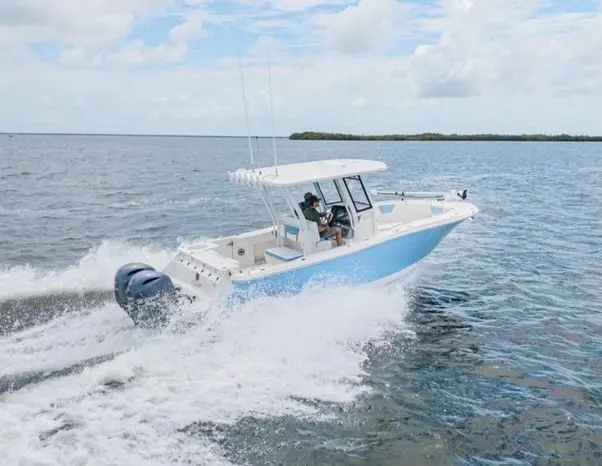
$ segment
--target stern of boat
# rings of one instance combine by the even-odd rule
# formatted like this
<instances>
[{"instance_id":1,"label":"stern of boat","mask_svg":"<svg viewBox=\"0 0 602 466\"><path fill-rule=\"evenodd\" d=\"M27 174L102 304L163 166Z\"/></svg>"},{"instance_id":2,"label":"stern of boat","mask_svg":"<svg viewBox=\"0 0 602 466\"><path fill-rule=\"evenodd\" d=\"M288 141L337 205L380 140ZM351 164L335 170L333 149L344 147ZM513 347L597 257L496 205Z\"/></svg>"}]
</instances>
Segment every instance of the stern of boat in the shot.
<instances>
[{"instance_id":1,"label":"stern of boat","mask_svg":"<svg viewBox=\"0 0 602 466\"><path fill-rule=\"evenodd\" d=\"M176 254L163 270L164 274L170 277L181 294L187 297L192 301L210 301L230 286L232 273L239 271L241 264L237 261L220 253L218 244L205 243L201 246L181 247Z\"/></svg>"}]
</instances>

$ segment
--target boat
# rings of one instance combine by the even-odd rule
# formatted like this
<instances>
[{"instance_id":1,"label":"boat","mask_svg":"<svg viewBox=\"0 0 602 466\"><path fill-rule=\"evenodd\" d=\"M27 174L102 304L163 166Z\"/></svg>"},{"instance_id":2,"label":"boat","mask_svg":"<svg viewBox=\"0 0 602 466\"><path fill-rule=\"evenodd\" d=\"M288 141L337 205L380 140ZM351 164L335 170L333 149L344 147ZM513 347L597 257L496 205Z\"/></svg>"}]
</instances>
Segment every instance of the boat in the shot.
<instances>
[{"instance_id":1,"label":"boat","mask_svg":"<svg viewBox=\"0 0 602 466\"><path fill-rule=\"evenodd\" d=\"M380 286L401 282L425 259L452 230L478 213L478 208L467 200L467 190L438 193L394 191L380 191L368 188L365 182L372 174L387 171L387 165L379 160L344 158L238 169L227 174L229 181L256 191L263 201L271 222L266 227L179 247L175 255L160 272L144 262L125 264L116 272L114 290L116 301L138 326L155 326L165 324L169 319L169 310L171 303L192 302L209 306L217 300L266 295L297 294L313 284L332 284L355 286ZM320 235L317 223L305 218L305 192L320 198L320 209L326 214L324 222L329 226L341 228L344 245Z\"/></svg>"}]
</instances>

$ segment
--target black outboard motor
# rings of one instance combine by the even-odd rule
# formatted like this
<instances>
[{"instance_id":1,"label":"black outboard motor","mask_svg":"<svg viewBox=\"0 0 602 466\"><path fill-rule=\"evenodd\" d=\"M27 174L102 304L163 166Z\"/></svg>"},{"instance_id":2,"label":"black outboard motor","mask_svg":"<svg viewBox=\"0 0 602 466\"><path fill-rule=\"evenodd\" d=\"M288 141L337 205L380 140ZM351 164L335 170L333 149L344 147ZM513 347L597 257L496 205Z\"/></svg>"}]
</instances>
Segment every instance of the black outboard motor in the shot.
<instances>
[{"instance_id":1,"label":"black outboard motor","mask_svg":"<svg viewBox=\"0 0 602 466\"><path fill-rule=\"evenodd\" d=\"M169 306L176 302L177 293L172 281L168 276L143 263L128 263L119 268L115 275L114 290L116 301L130 317L136 326L152 328L165 325L167 321Z\"/></svg>"}]
</instances>

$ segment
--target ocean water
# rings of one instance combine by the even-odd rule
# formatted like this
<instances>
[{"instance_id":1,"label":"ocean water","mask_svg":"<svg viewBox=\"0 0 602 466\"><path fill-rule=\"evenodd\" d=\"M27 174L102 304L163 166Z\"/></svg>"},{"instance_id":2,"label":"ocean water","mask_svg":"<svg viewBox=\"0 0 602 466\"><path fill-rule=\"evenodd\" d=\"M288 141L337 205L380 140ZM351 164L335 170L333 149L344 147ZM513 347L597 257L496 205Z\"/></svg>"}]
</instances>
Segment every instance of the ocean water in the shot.
<instances>
[{"instance_id":1,"label":"ocean water","mask_svg":"<svg viewBox=\"0 0 602 466\"><path fill-rule=\"evenodd\" d=\"M280 162L339 157L367 157L386 161L391 171L368 178L371 187L428 190L468 188L469 198L482 210L475 220L462 224L430 255L406 285L379 290L315 289L295 297L264 298L231 309L214 307L204 316L191 309L187 322L161 333L136 329L112 299L113 272L126 261L141 260L161 268L179 244L267 225L268 219L260 200L244 187L227 183L226 171L248 164L246 139L82 136L26 136L0 137L0 465L90 465L339 464L352 465L600 465L602 459L602 143L333 142L278 140ZM271 164L270 139L254 141L259 164Z\"/></svg>"}]
</instances>

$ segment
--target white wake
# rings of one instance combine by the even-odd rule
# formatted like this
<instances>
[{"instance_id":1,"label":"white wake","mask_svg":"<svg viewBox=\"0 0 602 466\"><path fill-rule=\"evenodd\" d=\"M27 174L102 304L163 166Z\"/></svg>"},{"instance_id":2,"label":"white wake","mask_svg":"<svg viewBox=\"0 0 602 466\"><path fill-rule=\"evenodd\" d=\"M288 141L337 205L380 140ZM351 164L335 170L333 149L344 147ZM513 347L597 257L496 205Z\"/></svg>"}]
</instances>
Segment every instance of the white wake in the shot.
<instances>
[{"instance_id":1,"label":"white wake","mask_svg":"<svg viewBox=\"0 0 602 466\"><path fill-rule=\"evenodd\" d=\"M185 330L158 333L137 331L115 304L109 303L72 315L67 314L48 323L0 338L0 363L4 373L18 373L42 367L56 367L105 353L118 353L113 359L85 369L80 373L49 379L0 396L0 464L38 465L205 464L228 463L213 440L187 436L181 429L196 422L231 423L244 416L322 416L316 406L298 400L309 399L343 403L351 402L368 389L363 381L367 342L384 344L400 332L404 332L405 304L400 290L339 289L312 290L295 297L262 298L234 308L213 308L195 325ZM144 250L101 251L68 270L49 275L10 278L27 290L38 290L37 285L51 292L77 275L82 286L100 282L112 287L112 275L116 267L129 260L143 260L158 266L170 256L167 252L148 253ZM104 272L89 264L104 266Z\"/></svg>"}]
</instances>

